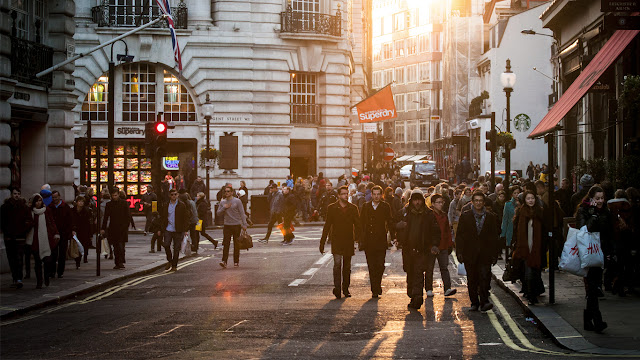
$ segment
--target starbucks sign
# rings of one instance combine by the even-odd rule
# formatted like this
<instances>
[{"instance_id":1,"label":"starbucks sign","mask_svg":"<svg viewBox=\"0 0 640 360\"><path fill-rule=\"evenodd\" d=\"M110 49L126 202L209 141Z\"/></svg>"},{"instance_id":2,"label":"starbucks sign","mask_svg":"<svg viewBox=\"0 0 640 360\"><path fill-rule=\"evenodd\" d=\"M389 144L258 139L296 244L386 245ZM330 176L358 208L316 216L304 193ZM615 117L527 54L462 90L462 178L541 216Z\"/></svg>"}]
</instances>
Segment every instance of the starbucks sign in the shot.
<instances>
[{"instance_id":1,"label":"starbucks sign","mask_svg":"<svg viewBox=\"0 0 640 360\"><path fill-rule=\"evenodd\" d=\"M514 117L515 128L519 131L523 132L529 130L531 125L531 120L529 116L521 113Z\"/></svg>"}]
</instances>

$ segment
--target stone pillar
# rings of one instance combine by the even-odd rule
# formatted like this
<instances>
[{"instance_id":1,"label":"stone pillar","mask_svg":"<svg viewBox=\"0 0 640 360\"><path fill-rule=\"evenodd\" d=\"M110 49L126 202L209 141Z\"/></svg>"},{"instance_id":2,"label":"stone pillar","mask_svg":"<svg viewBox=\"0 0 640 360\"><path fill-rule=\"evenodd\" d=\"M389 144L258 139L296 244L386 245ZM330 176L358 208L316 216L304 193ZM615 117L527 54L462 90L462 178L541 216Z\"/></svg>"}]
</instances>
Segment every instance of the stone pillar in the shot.
<instances>
[{"instance_id":1,"label":"stone pillar","mask_svg":"<svg viewBox=\"0 0 640 360\"><path fill-rule=\"evenodd\" d=\"M10 78L11 74L11 65L10 61L11 49L11 41L10 37L11 31L12 21L9 10L10 0L0 0L0 80L0 111L0 203L10 196L8 188L10 184L11 178L9 166L11 155L11 151L8 145L11 137L11 129L10 125L11 117L11 106L7 101L13 94L16 82Z\"/></svg>"},{"instance_id":2,"label":"stone pillar","mask_svg":"<svg viewBox=\"0 0 640 360\"><path fill-rule=\"evenodd\" d=\"M74 195L73 184L73 171L72 167L74 155L71 148L74 143L74 135L71 129L74 123L74 116L72 111L77 102L77 97L73 93L75 86L73 72L76 66L72 63L53 72L53 84L48 98L49 110L47 145L47 171L46 178L52 188L61 192L62 198L66 201L72 200ZM58 64L74 54L75 44L73 37L75 30L75 2L71 0L63 0L56 2L49 2L49 45L54 48L53 64Z\"/></svg>"},{"instance_id":3,"label":"stone pillar","mask_svg":"<svg viewBox=\"0 0 640 360\"><path fill-rule=\"evenodd\" d=\"M196 27L200 26L204 27L212 25L211 10L211 0L188 0L184 2L187 4L188 12L188 27L196 26Z\"/></svg>"}]
</instances>

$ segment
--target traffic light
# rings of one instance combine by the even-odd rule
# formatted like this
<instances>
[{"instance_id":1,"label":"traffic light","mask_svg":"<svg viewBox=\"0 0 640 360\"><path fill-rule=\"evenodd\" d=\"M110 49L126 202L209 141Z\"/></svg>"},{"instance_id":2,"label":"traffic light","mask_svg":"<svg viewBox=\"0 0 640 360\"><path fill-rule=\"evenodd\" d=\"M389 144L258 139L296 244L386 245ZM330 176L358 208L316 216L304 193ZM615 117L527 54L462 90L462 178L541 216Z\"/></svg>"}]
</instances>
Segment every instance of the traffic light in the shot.
<instances>
[{"instance_id":1,"label":"traffic light","mask_svg":"<svg viewBox=\"0 0 640 360\"><path fill-rule=\"evenodd\" d=\"M160 121L154 123L155 148L155 156L161 157L165 156L166 152L167 136L167 132L168 126L166 122Z\"/></svg>"},{"instance_id":2,"label":"traffic light","mask_svg":"<svg viewBox=\"0 0 640 360\"><path fill-rule=\"evenodd\" d=\"M497 130L493 129L485 133L487 141L486 142L486 150L490 152L495 153L497 148L496 139L496 131Z\"/></svg>"}]
</instances>

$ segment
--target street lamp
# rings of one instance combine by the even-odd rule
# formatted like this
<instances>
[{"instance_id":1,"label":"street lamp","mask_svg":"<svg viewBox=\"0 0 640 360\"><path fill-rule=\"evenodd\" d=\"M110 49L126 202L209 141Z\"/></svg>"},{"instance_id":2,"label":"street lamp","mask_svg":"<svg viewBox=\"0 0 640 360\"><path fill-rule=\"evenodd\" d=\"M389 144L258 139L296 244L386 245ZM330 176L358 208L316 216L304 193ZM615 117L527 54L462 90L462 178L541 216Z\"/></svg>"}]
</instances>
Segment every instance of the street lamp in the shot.
<instances>
[{"instance_id":1,"label":"street lamp","mask_svg":"<svg viewBox=\"0 0 640 360\"><path fill-rule=\"evenodd\" d=\"M510 133L510 99L511 93L516 82L516 75L511 70L510 59L506 59L506 71L501 74L500 79L506 95L506 116L507 132ZM505 176L506 182L504 187L506 192L506 196L510 196L509 187L510 182L511 178L510 159L510 144L505 144Z\"/></svg>"},{"instance_id":2,"label":"street lamp","mask_svg":"<svg viewBox=\"0 0 640 360\"><path fill-rule=\"evenodd\" d=\"M537 32L531 29L524 29L520 32L523 34L528 35L537 35L550 37L555 39L553 35L545 34L541 33L537 33Z\"/></svg>"},{"instance_id":3,"label":"street lamp","mask_svg":"<svg viewBox=\"0 0 640 360\"><path fill-rule=\"evenodd\" d=\"M209 186L210 188L209 167L210 135L210 121L213 115L214 111L214 105L211 103L209 94L207 93L205 102L202 106L203 115L206 120L206 156L205 164L206 170L206 196L208 201L210 197L210 193Z\"/></svg>"}]
</instances>

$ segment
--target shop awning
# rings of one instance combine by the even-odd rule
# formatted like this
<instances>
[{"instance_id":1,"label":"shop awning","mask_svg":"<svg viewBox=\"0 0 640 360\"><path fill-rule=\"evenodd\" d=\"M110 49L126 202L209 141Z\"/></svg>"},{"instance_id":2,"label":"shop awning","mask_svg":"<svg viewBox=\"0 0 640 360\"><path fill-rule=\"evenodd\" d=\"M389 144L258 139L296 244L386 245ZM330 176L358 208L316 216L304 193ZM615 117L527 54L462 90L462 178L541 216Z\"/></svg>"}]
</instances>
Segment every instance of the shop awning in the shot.
<instances>
[{"instance_id":1,"label":"shop awning","mask_svg":"<svg viewBox=\"0 0 640 360\"><path fill-rule=\"evenodd\" d=\"M627 46L635 37L640 30L618 30L613 35L606 43L558 101L530 134L528 138L534 138L542 136L552 130L587 92L599 78L618 57Z\"/></svg>"},{"instance_id":2,"label":"shop awning","mask_svg":"<svg viewBox=\"0 0 640 360\"><path fill-rule=\"evenodd\" d=\"M414 156L415 155L404 155L394 160L397 162L406 161L408 160L406 159L408 159Z\"/></svg>"},{"instance_id":3,"label":"shop awning","mask_svg":"<svg viewBox=\"0 0 640 360\"><path fill-rule=\"evenodd\" d=\"M415 155L410 158L404 161L416 161L421 160L427 157L427 155Z\"/></svg>"}]
</instances>

